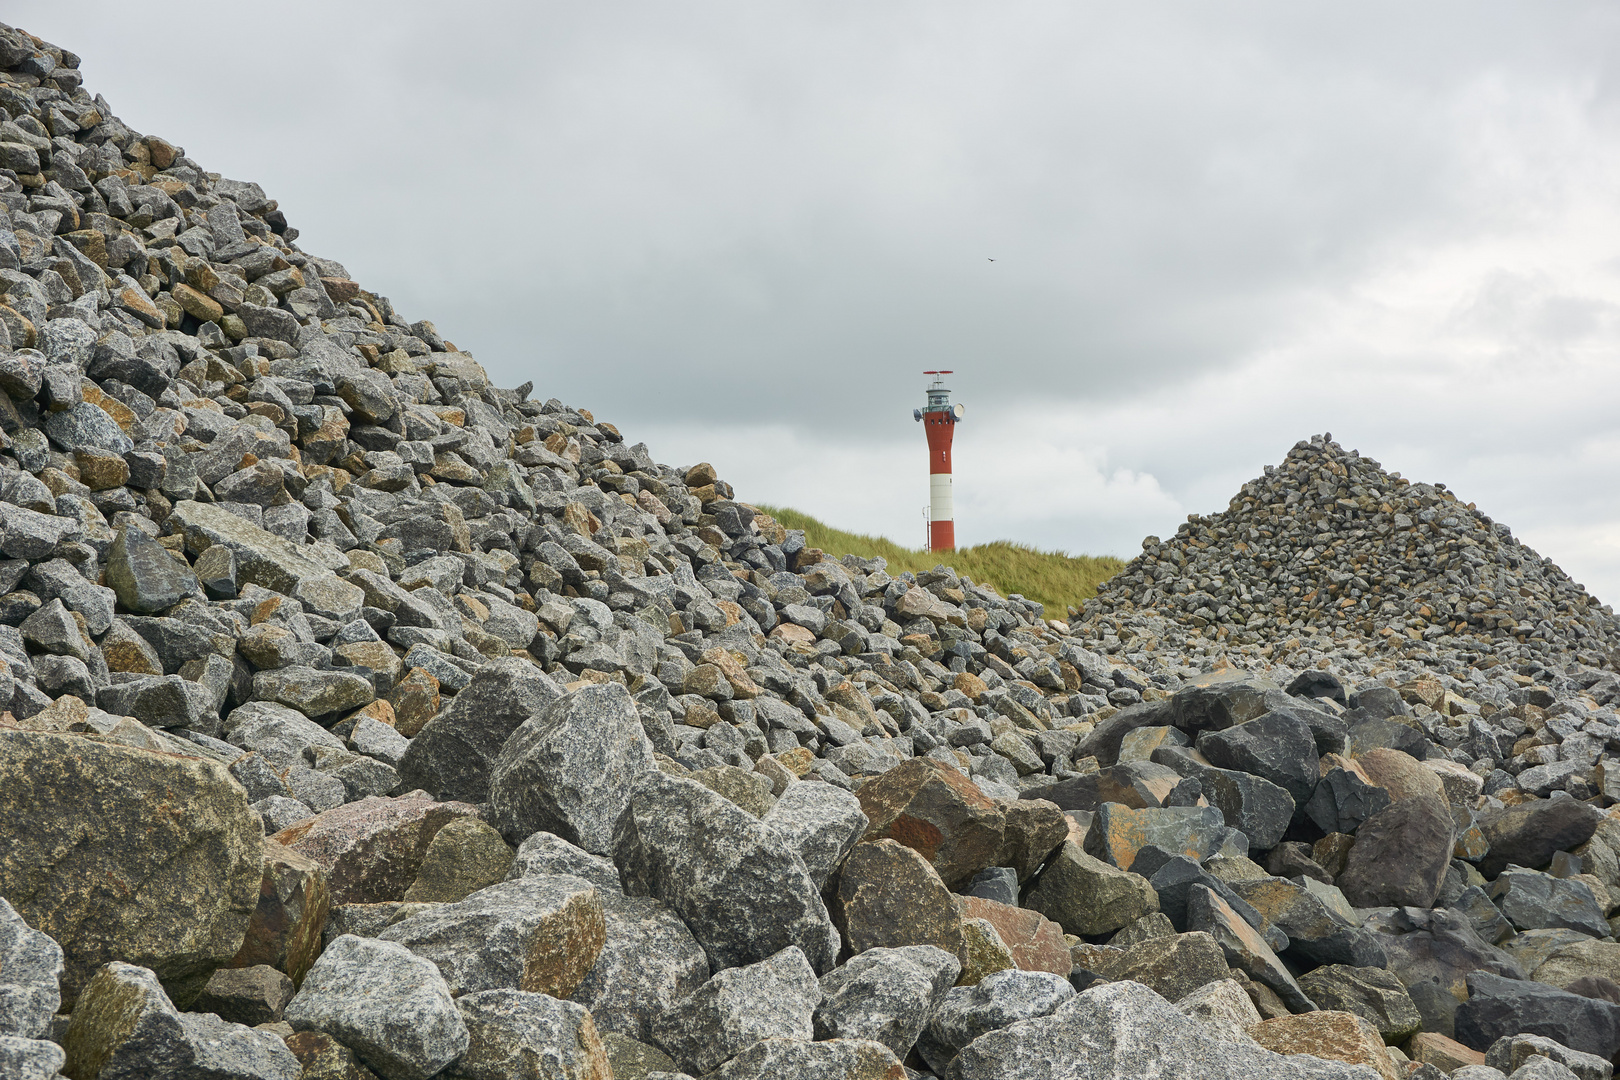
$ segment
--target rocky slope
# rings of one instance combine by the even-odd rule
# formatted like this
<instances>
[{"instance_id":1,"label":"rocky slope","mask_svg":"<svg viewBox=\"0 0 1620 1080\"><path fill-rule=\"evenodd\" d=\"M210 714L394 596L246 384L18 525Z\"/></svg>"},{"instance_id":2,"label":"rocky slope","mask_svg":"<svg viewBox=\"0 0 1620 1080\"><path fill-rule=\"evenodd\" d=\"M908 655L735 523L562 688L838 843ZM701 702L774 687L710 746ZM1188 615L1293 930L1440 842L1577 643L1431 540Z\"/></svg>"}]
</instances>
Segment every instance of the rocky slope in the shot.
<instances>
[{"instance_id":1,"label":"rocky slope","mask_svg":"<svg viewBox=\"0 0 1620 1080\"><path fill-rule=\"evenodd\" d=\"M1607 920L1620 900L1613 615L1439 486L1407 485L1323 438L1301 446L1218 515L1145 552L1070 623L940 569L892 578L879 561L830 560L742 500L707 465L672 469L588 411L494 387L474 358L295 243L296 234L260 187L207 173L172 143L132 131L84 89L72 54L3 26L0 33L0 1018L0 1076L252 1078L1031 1077L1607 1077L1620 1043L1620 951Z\"/></svg>"}]
</instances>

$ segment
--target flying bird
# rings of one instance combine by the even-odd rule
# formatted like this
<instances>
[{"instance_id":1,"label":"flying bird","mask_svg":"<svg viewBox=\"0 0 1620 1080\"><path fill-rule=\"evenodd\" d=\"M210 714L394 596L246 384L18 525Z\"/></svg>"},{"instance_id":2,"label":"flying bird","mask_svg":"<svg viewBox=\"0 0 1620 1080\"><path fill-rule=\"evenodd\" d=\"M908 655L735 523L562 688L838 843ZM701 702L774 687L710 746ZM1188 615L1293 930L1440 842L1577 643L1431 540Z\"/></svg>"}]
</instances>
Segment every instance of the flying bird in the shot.
<instances>
[{"instance_id":1,"label":"flying bird","mask_svg":"<svg viewBox=\"0 0 1620 1080\"><path fill-rule=\"evenodd\" d=\"M995 262L993 261L997 261L993 258L989 258L988 261Z\"/></svg>"}]
</instances>

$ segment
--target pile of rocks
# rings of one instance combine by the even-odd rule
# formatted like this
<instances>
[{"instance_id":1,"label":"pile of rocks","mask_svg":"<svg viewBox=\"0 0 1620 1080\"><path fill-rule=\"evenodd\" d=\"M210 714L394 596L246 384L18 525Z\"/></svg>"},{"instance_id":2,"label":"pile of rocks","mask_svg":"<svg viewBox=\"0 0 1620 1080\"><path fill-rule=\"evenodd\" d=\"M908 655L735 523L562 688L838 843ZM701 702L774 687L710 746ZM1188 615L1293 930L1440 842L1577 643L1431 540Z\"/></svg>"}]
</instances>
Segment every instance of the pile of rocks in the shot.
<instances>
[{"instance_id":1,"label":"pile of rocks","mask_svg":"<svg viewBox=\"0 0 1620 1080\"><path fill-rule=\"evenodd\" d=\"M1295 639L1324 650L1347 638L1440 666L1467 664L1487 655L1500 662L1611 667L1620 636L1616 616L1555 565L1515 539L1507 526L1462 503L1442 484L1412 483L1322 435L1297 444L1279 466L1243 486L1224 512L1208 517L1192 515L1169 542L1147 537L1143 552L1084 606L1087 617L1129 621L1139 614L1159 617L1129 630L1131 638L1149 633L1171 648L1199 652Z\"/></svg>"},{"instance_id":2,"label":"pile of rocks","mask_svg":"<svg viewBox=\"0 0 1620 1080\"><path fill-rule=\"evenodd\" d=\"M1290 524L1329 494L1288 468L1251 492L1253 536L1223 521L1147 551L1085 617L1066 623L949 571L891 577L881 560L830 559L743 501L707 465L671 469L587 411L493 387L476 360L294 243L296 234L259 187L206 173L173 144L132 131L83 90L73 54L0 26L0 1041L0 1076L452 1079L457 1077L996 1078L1083 1076L1606 1078L1620 1043L1620 951L1607 920L1620 902L1616 679L1604 666L1613 624L1555 572L1436 493L1358 473L1337 500L1379 499L1362 534L1331 499L1308 533ZM1399 510L1456 553L1440 572L1378 561L1370 538L1411 540ZM1289 462L1344 457L1325 440ZM1280 610L1248 574L1273 574ZM1296 535L1326 558L1287 556ZM1522 614L1493 598L1517 588Z\"/></svg>"}]
</instances>

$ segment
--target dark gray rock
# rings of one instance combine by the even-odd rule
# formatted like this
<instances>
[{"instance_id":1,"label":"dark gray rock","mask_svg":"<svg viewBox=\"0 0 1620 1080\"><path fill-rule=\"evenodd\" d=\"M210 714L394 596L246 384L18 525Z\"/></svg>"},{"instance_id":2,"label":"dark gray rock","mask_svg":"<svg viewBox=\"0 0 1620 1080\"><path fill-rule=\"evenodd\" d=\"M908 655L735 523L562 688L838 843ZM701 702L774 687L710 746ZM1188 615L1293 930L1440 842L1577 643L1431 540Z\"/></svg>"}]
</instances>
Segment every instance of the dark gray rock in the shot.
<instances>
[{"instance_id":1,"label":"dark gray rock","mask_svg":"<svg viewBox=\"0 0 1620 1080\"><path fill-rule=\"evenodd\" d=\"M1620 1048L1620 1005L1584 997L1535 982L1507 978L1478 971L1467 976L1468 999L1457 1007L1455 1018L1456 1040L1484 1053L1503 1037L1524 1034L1543 1036L1575 1050L1611 1060Z\"/></svg>"},{"instance_id":2,"label":"dark gray rock","mask_svg":"<svg viewBox=\"0 0 1620 1080\"><path fill-rule=\"evenodd\" d=\"M1246 772L1258 776L1282 787L1297 804L1307 802L1317 785L1319 756L1311 727L1298 717L1282 712L1269 712L1261 717L1223 730L1206 732L1198 736L1196 749L1216 767Z\"/></svg>"},{"instance_id":3,"label":"dark gray rock","mask_svg":"<svg viewBox=\"0 0 1620 1080\"><path fill-rule=\"evenodd\" d=\"M1197 780L1201 793L1209 804L1220 811L1226 825L1245 834L1252 850L1263 851L1274 847L1286 833L1295 811L1295 800L1283 787L1259 776L1233 769L1216 768L1201 760L1199 755L1180 747L1160 747L1154 751L1153 761L1174 769L1179 775Z\"/></svg>"},{"instance_id":4,"label":"dark gray rock","mask_svg":"<svg viewBox=\"0 0 1620 1080\"><path fill-rule=\"evenodd\" d=\"M1454 850L1455 824L1448 807L1430 795L1414 795L1383 809L1362 823L1344 871L1336 881L1350 902L1358 907L1403 906L1431 907L1438 895Z\"/></svg>"},{"instance_id":5,"label":"dark gray rock","mask_svg":"<svg viewBox=\"0 0 1620 1080\"><path fill-rule=\"evenodd\" d=\"M348 1046L381 1075L402 1080L427 1080L466 1052L470 1041L468 1029L436 964L395 943L345 934L332 940L307 973L299 991L285 1011L285 1020L297 1031L324 1031Z\"/></svg>"},{"instance_id":6,"label":"dark gray rock","mask_svg":"<svg viewBox=\"0 0 1620 1080\"><path fill-rule=\"evenodd\" d=\"M1517 930L1567 928L1596 937L1609 937L1610 929L1602 907L1586 882L1521 868L1509 868L1485 889L1487 894Z\"/></svg>"},{"instance_id":7,"label":"dark gray rock","mask_svg":"<svg viewBox=\"0 0 1620 1080\"><path fill-rule=\"evenodd\" d=\"M409 788L421 788L438 798L482 802L489 798L490 774L503 746L520 725L562 696L561 688L529 660L502 658L489 661L475 673L470 683L412 739L399 764L401 780ZM513 843L523 836L512 836Z\"/></svg>"},{"instance_id":8,"label":"dark gray rock","mask_svg":"<svg viewBox=\"0 0 1620 1080\"><path fill-rule=\"evenodd\" d=\"M651 1039L689 1072L706 1074L760 1039L777 1038L811 1041L814 1035L813 1015L824 995L802 950L792 945L774 955L750 965L726 969L690 994L678 1000L651 1024Z\"/></svg>"},{"instance_id":9,"label":"dark gray rock","mask_svg":"<svg viewBox=\"0 0 1620 1080\"><path fill-rule=\"evenodd\" d=\"M116 593L119 601L126 610L142 614L151 614L173 606L198 589L198 582L195 574L172 556L162 545L139 529L125 528L120 530L107 555L106 582Z\"/></svg>"},{"instance_id":10,"label":"dark gray rock","mask_svg":"<svg viewBox=\"0 0 1620 1080\"><path fill-rule=\"evenodd\" d=\"M495 759L489 782L489 819L511 842L517 843L538 830L553 832L592 853L605 854L613 850L615 831L621 828L636 780L654 768L652 750L633 702L622 684L610 683L587 686L554 700L515 729Z\"/></svg>"},{"instance_id":11,"label":"dark gray rock","mask_svg":"<svg viewBox=\"0 0 1620 1080\"><path fill-rule=\"evenodd\" d=\"M614 853L628 894L654 896L669 905L691 929L716 970L755 962L797 944L818 973L830 970L842 942L804 860L768 826L702 785L647 771L637 779L630 793L629 808Z\"/></svg>"},{"instance_id":12,"label":"dark gray rock","mask_svg":"<svg viewBox=\"0 0 1620 1080\"><path fill-rule=\"evenodd\" d=\"M51 937L30 927L4 898L0 896L0 1034L31 1040L41 1038L49 1033L51 1020L61 1005L60 980L64 970L62 949Z\"/></svg>"},{"instance_id":13,"label":"dark gray rock","mask_svg":"<svg viewBox=\"0 0 1620 1080\"><path fill-rule=\"evenodd\" d=\"M1356 774L1336 766L1321 778L1312 796L1305 805L1305 813L1325 833L1354 833L1370 817L1389 806L1391 801L1389 794L1385 789L1368 783Z\"/></svg>"},{"instance_id":14,"label":"dark gray rock","mask_svg":"<svg viewBox=\"0 0 1620 1080\"><path fill-rule=\"evenodd\" d=\"M1496 876L1510 864L1535 868L1547 865L1557 851L1569 851L1590 839L1602 818L1602 813L1593 805L1574 799L1560 797L1534 800L1495 810L1485 810L1479 814L1478 823L1489 845L1489 852L1479 863L1480 872L1488 878Z\"/></svg>"},{"instance_id":15,"label":"dark gray rock","mask_svg":"<svg viewBox=\"0 0 1620 1080\"><path fill-rule=\"evenodd\" d=\"M293 981L285 974L268 965L261 964L249 967L217 969L205 985L203 991L192 1005L193 1012L214 1014L225 1020L251 1027L281 1021L285 1007L295 993Z\"/></svg>"},{"instance_id":16,"label":"dark gray rock","mask_svg":"<svg viewBox=\"0 0 1620 1080\"><path fill-rule=\"evenodd\" d=\"M135 449L133 441L119 427L106 411L88 402L81 401L67 409L48 413L42 422L45 432L53 444L66 453L72 453L75 449L91 447L121 455Z\"/></svg>"}]
</instances>

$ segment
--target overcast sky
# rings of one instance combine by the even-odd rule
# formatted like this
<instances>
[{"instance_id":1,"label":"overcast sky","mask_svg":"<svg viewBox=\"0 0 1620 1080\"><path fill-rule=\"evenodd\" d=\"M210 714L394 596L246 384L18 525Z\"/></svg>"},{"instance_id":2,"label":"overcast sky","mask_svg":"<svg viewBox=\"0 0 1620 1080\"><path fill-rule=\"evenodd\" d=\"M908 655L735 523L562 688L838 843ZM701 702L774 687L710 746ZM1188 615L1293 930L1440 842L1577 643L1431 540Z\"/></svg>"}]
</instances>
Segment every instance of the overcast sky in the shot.
<instances>
[{"instance_id":1,"label":"overcast sky","mask_svg":"<svg viewBox=\"0 0 1620 1080\"><path fill-rule=\"evenodd\" d=\"M1607 2L1249 3L611 3L108 3L8 0L2 17L81 54L87 84L135 129L177 142L207 169L260 182L302 233L299 241L476 355L500 382L591 409L673 465L712 460L746 500L791 505L840 526L920 544L927 490L921 370L945 367L967 412L955 450L958 537L1128 556L1192 512L1211 513L1299 439L1324 431L1410 478L1446 482L1612 603L1620 596L1620 7Z\"/></svg>"}]
</instances>

